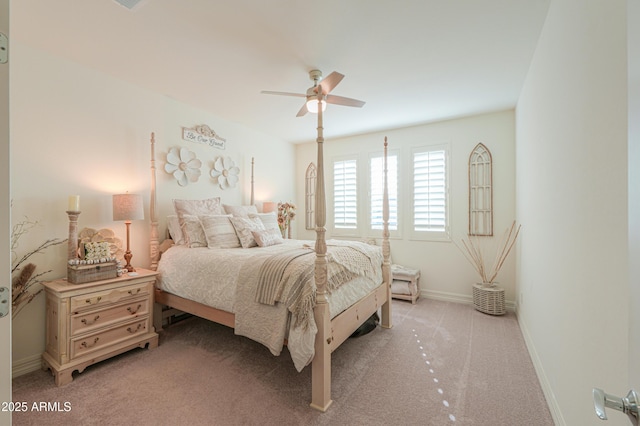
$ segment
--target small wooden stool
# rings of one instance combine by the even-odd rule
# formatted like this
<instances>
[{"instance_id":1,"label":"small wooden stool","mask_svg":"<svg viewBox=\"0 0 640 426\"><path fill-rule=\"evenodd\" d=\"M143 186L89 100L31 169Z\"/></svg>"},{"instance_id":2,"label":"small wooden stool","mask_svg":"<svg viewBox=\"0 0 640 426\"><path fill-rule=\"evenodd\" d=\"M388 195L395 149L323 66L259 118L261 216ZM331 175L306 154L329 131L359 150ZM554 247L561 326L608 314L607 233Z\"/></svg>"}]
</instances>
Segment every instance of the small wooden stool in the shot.
<instances>
[{"instance_id":1,"label":"small wooden stool","mask_svg":"<svg viewBox=\"0 0 640 426\"><path fill-rule=\"evenodd\" d=\"M419 285L420 272L419 270L407 268L396 265L392 265L391 271L392 273L392 284L391 289L392 297L398 299L411 301L414 305L420 294Z\"/></svg>"}]
</instances>

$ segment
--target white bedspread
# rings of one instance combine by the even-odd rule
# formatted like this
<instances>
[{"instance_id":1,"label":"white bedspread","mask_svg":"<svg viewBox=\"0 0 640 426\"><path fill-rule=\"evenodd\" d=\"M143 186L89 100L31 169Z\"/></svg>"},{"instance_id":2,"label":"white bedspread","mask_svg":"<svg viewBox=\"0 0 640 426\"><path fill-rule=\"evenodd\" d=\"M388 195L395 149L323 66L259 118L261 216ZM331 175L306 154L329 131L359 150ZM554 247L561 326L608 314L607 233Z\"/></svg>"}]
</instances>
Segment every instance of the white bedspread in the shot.
<instances>
[{"instance_id":1,"label":"white bedspread","mask_svg":"<svg viewBox=\"0 0 640 426\"><path fill-rule=\"evenodd\" d=\"M244 249L219 249L174 247L163 254L158 266L160 277L158 287L175 295L235 314L235 333L248 337L263 344L275 355L281 354L285 337L296 369L300 371L311 362L314 354L314 341L317 328L311 311L305 326L294 327L297 318L292 318L284 303L277 303L273 306L255 302L257 275L262 262L266 257L306 244L313 247L314 241L285 240L285 243L269 247ZM376 266L368 277L361 276L333 291L329 296L330 313L333 318L382 283L382 277L379 266L382 260L380 247L355 244L369 254ZM296 269L297 262L304 262L304 256L292 262L287 271ZM345 246L343 241L327 241L328 245ZM294 280L288 279L284 291L285 295L291 290L289 286ZM315 282L309 283L315 292Z\"/></svg>"}]
</instances>

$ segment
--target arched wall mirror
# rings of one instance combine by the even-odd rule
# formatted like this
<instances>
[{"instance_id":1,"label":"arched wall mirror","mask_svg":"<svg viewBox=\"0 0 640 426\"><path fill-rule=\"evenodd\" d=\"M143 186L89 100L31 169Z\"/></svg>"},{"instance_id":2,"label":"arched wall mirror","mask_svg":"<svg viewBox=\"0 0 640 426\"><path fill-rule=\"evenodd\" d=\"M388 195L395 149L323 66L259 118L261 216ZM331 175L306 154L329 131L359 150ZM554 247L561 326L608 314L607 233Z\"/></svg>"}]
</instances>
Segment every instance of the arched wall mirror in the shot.
<instances>
[{"instance_id":1,"label":"arched wall mirror","mask_svg":"<svg viewBox=\"0 0 640 426\"><path fill-rule=\"evenodd\" d=\"M305 228L308 230L315 230L316 226L315 209L315 196L316 192L317 170L315 165L312 161L307 168L305 175Z\"/></svg>"},{"instance_id":2,"label":"arched wall mirror","mask_svg":"<svg viewBox=\"0 0 640 426\"><path fill-rule=\"evenodd\" d=\"M472 152L469 159L469 235L488 236L493 236L492 176L492 160L491 153L484 144L479 143Z\"/></svg>"}]
</instances>

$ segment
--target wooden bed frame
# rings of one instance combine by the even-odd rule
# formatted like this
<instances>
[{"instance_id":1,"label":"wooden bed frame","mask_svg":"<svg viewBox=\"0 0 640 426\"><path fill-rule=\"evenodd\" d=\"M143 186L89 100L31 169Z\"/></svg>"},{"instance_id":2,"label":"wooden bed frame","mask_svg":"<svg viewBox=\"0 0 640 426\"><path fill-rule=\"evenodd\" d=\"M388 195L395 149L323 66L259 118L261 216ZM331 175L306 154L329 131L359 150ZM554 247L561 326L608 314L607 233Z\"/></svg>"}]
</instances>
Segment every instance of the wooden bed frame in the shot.
<instances>
[{"instance_id":1,"label":"wooden bed frame","mask_svg":"<svg viewBox=\"0 0 640 426\"><path fill-rule=\"evenodd\" d=\"M368 318L381 307L381 327L391 328L391 283L389 231L388 227L389 209L387 182L387 137L384 141L383 241L382 243L383 259L382 271L384 279L383 284L331 320L329 307L326 295L327 275L326 242L325 238L326 206L324 178L322 108L318 108L318 115L316 213L316 242L315 279L317 290L314 316L318 330L315 339L315 353L312 363L312 388L311 407L324 412L331 406L331 353L337 348ZM198 316L234 328L235 318L233 313L220 310L170 294L159 289L155 289L155 298L156 303ZM155 139L152 132L151 137L151 183L150 206L151 228L150 238L152 270L156 270L160 253L156 207ZM154 309L154 323L157 331L161 329L163 317L161 309ZM252 162L251 191L253 205L253 160Z\"/></svg>"}]
</instances>

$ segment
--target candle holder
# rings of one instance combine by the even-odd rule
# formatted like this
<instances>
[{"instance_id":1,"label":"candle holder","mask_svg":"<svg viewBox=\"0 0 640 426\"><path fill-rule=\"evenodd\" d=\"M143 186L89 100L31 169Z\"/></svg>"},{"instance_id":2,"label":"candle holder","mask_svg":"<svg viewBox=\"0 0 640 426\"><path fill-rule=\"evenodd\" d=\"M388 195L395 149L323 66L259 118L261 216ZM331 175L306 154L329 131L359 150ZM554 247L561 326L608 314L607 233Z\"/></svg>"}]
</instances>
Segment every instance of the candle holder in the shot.
<instances>
[{"instance_id":1,"label":"candle holder","mask_svg":"<svg viewBox=\"0 0 640 426\"><path fill-rule=\"evenodd\" d=\"M79 211L66 211L69 218L69 226L68 249L68 260L76 259L78 250L78 217L81 212Z\"/></svg>"}]
</instances>

